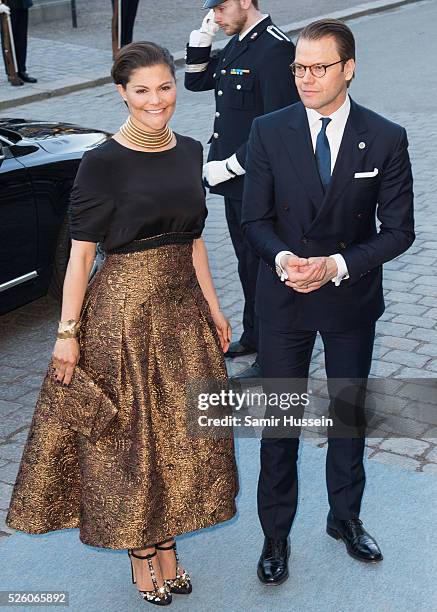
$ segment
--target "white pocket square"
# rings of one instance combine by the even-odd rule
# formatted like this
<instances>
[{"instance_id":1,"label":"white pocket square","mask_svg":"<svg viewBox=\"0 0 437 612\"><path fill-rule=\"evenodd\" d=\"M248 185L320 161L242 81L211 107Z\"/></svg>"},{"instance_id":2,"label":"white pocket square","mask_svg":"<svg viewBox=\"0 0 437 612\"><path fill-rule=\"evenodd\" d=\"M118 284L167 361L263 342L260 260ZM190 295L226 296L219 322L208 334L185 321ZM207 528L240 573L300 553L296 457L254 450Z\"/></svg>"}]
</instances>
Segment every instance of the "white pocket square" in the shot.
<instances>
[{"instance_id":1,"label":"white pocket square","mask_svg":"<svg viewBox=\"0 0 437 612\"><path fill-rule=\"evenodd\" d=\"M371 178L377 176L379 171L378 168L374 168L374 170L369 172L357 172L354 174L354 178Z\"/></svg>"}]
</instances>

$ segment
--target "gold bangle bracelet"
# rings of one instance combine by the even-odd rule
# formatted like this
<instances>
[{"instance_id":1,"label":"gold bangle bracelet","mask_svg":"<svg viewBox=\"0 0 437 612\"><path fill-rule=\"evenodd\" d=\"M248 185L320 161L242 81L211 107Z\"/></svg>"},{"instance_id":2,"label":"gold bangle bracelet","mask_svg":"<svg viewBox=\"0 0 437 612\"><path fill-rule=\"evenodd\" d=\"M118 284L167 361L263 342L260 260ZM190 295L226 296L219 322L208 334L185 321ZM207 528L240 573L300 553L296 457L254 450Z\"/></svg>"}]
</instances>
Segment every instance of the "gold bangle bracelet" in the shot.
<instances>
[{"instance_id":1,"label":"gold bangle bracelet","mask_svg":"<svg viewBox=\"0 0 437 612\"><path fill-rule=\"evenodd\" d=\"M75 320L70 320L66 321L60 321L58 327L58 331L57 335L58 339L64 339L77 337L80 325L80 322Z\"/></svg>"},{"instance_id":2,"label":"gold bangle bracelet","mask_svg":"<svg viewBox=\"0 0 437 612\"><path fill-rule=\"evenodd\" d=\"M57 339L62 339L77 338L77 331L67 331L65 332L58 332L57 337Z\"/></svg>"}]
</instances>

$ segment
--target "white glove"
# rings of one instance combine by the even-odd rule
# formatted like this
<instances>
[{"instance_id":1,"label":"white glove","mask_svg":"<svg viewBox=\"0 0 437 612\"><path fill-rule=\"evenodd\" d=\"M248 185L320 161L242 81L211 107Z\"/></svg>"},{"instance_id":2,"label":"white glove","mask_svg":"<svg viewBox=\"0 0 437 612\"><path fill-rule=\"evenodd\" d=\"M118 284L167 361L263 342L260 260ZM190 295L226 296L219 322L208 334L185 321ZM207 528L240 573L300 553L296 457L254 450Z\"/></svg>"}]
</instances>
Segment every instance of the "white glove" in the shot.
<instances>
[{"instance_id":1,"label":"white glove","mask_svg":"<svg viewBox=\"0 0 437 612\"><path fill-rule=\"evenodd\" d=\"M219 31L220 27L215 20L215 16L214 11L215 10L211 9L203 20L199 31L207 34L213 37Z\"/></svg>"},{"instance_id":2,"label":"white glove","mask_svg":"<svg viewBox=\"0 0 437 612\"><path fill-rule=\"evenodd\" d=\"M203 177L211 187L236 177L236 175L241 175L245 173L244 169L240 165L237 160L235 154L231 157L224 160L207 162L203 167ZM227 165L233 171L231 172L227 169Z\"/></svg>"},{"instance_id":3,"label":"white glove","mask_svg":"<svg viewBox=\"0 0 437 612\"><path fill-rule=\"evenodd\" d=\"M233 176L226 168L226 160L221 160L219 161L211 161L206 163L203 167L203 176L206 181L210 187L212 187L220 183L230 180Z\"/></svg>"},{"instance_id":4,"label":"white glove","mask_svg":"<svg viewBox=\"0 0 437 612\"><path fill-rule=\"evenodd\" d=\"M203 20L202 24L199 30L193 30L190 35L189 40L189 46L194 47L207 47L212 45L213 38L217 32L221 27L215 22L213 9L211 9Z\"/></svg>"},{"instance_id":5,"label":"white glove","mask_svg":"<svg viewBox=\"0 0 437 612\"><path fill-rule=\"evenodd\" d=\"M0 2L0 14L4 13L5 14L10 15L10 7Z\"/></svg>"}]
</instances>

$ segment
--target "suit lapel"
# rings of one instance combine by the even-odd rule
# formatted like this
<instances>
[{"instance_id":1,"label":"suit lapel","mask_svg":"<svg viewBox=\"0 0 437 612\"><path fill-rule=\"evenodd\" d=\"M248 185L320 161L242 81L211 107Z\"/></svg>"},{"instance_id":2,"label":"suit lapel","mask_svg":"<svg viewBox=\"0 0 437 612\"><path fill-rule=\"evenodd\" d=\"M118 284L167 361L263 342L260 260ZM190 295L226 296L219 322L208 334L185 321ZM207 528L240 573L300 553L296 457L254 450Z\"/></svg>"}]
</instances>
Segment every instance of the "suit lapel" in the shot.
<instances>
[{"instance_id":1,"label":"suit lapel","mask_svg":"<svg viewBox=\"0 0 437 612\"><path fill-rule=\"evenodd\" d=\"M291 161L299 178L311 199L316 209L320 207L324 194L313 149L310 131L305 106L301 103L296 104L291 109L292 114L288 126L289 130L281 131L281 136L288 152Z\"/></svg>"}]
</instances>

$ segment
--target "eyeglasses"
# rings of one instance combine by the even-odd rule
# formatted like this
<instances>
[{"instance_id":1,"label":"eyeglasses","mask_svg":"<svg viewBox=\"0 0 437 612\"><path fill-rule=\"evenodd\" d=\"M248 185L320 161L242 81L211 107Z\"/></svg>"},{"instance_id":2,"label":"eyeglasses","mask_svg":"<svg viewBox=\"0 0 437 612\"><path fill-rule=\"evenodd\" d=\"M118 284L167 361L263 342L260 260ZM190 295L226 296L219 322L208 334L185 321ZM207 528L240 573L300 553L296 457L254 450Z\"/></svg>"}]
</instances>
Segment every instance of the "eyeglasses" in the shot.
<instances>
[{"instance_id":1,"label":"eyeglasses","mask_svg":"<svg viewBox=\"0 0 437 612\"><path fill-rule=\"evenodd\" d=\"M301 64L297 63L292 63L290 66L292 72L294 76L298 78L302 78L305 76L307 68L311 71L310 72L314 77L319 78L323 77L326 73L327 68L337 64L346 61L342 59L327 65L320 64L316 64L309 66L305 66Z\"/></svg>"}]
</instances>

